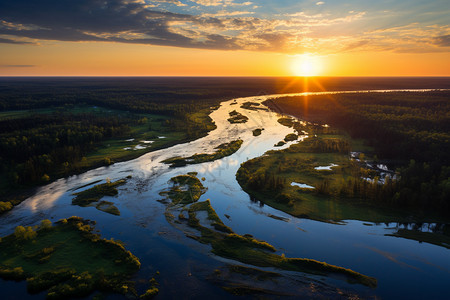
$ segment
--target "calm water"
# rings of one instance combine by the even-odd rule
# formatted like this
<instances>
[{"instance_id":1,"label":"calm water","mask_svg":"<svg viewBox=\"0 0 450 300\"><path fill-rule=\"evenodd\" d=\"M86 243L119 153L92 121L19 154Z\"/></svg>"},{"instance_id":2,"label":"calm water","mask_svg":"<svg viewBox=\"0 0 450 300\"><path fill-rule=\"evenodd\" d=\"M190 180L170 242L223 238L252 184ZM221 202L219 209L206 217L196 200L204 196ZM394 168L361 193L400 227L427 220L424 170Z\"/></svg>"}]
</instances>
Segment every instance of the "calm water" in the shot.
<instances>
[{"instance_id":1,"label":"calm water","mask_svg":"<svg viewBox=\"0 0 450 300\"><path fill-rule=\"evenodd\" d=\"M231 298L230 294L205 279L217 268L228 262L209 253L209 247L185 237L184 233L168 224L164 216L165 205L157 201L161 199L159 192L167 188L169 178L192 171L198 172L198 178L205 177L204 186L209 189L200 200L211 199L211 203L221 219L237 233L242 234L248 233L259 239L269 242L287 256L310 258L349 268L378 279L378 287L374 289L348 284L344 281L301 274L295 275L298 285L308 286L309 282L317 282L330 287L335 287L367 297L417 299L443 299L450 294L450 252L446 248L384 235L395 232L395 228L374 224L370 226L360 221L348 220L339 225L296 218L266 206L262 206L252 201L235 180L235 174L241 163L262 155L293 130L279 124L275 113L261 110L253 111L240 108L240 104L247 101L263 101L274 96L257 96L223 102L220 108L210 114L218 128L199 140L146 154L137 159L89 171L83 174L59 180L41 188L32 196L0 219L0 236L10 234L17 225L36 225L43 219L57 220L75 215L97 221L97 228L103 237L119 239L127 243L127 249L139 257L143 266L136 279L149 278L159 269L160 293L157 297L182 299L204 297L213 293L219 298ZM118 197L105 197L104 199L115 203L121 212L121 216L113 216L92 208L82 208L71 205L73 189L96 180L116 180L132 175L127 184L120 187ZM217 145L234 140L239 137L244 140L241 149L231 156L212 162L172 169L160 161L175 156L189 156L195 153L212 152ZM0 281L0 286L9 299L25 298L45 298L45 293L29 297L25 291L25 284ZM242 124L228 124L228 112L235 110L249 117L249 122ZM264 127L261 136L254 137L251 130ZM280 216L283 220L273 219L270 215ZM146 285L138 284L138 289L144 289ZM289 147L289 143L275 150Z\"/></svg>"}]
</instances>

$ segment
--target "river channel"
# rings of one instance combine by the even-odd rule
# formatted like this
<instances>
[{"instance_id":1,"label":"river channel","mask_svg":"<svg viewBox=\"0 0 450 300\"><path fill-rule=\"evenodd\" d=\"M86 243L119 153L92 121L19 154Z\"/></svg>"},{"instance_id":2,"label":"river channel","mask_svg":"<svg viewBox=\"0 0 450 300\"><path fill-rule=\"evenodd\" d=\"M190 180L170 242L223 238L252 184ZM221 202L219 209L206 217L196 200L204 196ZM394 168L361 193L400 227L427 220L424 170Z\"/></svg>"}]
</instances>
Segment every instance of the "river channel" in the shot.
<instances>
[{"instance_id":1,"label":"river channel","mask_svg":"<svg viewBox=\"0 0 450 300\"><path fill-rule=\"evenodd\" d=\"M17 225L36 225L43 219L57 220L75 215L98 222L96 227L104 238L122 239L128 249L140 259L142 267L135 279L150 278L159 270L160 293L156 298L167 299L185 299L202 298L213 293L220 299L233 297L208 279L215 269L232 262L211 254L209 247L186 237L183 232L168 223L164 215L166 204L159 202L162 198L159 193L168 188L170 178L189 172L198 172L198 178L205 177L203 184L208 190L199 201L210 199L212 205L223 222L239 234L250 234L273 245L288 257L309 258L348 268L378 279L378 286L373 289L336 279L302 274L291 274L291 281L285 284L292 293L310 289L312 283L319 287L330 287L359 295L363 298L398 299L441 299L450 294L450 250L444 247L386 235L396 232L396 224L376 224L353 220L343 220L339 225L294 217L270 207L251 201L249 195L243 191L235 179L235 175L241 163L262 155L269 150L287 148L292 142L280 147L273 146L294 130L278 123L279 114L266 110L249 110L240 107L242 103L249 101L258 102L285 95L266 95L228 100L210 114L217 127L206 136L197 140L148 153L134 160L118 163L59 180L39 188L35 194L0 218L0 237L12 233ZM92 182L121 179L132 175L125 185L120 186L118 196L101 199L113 202L121 212L120 216L111 215L91 207L80 207L71 205L74 189ZM214 152L214 147L239 138L244 141L240 149L232 155L215 161L175 168L161 162L175 156L190 156L196 153ZM26 293L26 282L18 283L0 280L0 286L5 299L16 299L20 298L45 299L45 293L31 296ZM231 110L235 110L250 118L246 124L230 124L227 120ZM264 128L260 136L253 136L252 129ZM296 95L330 94L334 92L306 93ZM319 293L318 297L329 297L334 294ZM377 90L360 92L390 92ZM121 298L113 295L110 299Z\"/></svg>"}]
</instances>

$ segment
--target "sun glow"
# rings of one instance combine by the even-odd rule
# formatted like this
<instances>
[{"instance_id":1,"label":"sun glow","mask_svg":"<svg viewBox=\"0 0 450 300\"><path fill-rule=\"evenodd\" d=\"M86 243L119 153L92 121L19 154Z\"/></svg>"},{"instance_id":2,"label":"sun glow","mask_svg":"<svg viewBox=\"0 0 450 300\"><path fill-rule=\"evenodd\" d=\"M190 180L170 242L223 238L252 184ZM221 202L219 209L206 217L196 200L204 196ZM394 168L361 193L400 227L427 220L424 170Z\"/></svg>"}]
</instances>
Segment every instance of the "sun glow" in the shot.
<instances>
[{"instance_id":1,"label":"sun glow","mask_svg":"<svg viewBox=\"0 0 450 300\"><path fill-rule=\"evenodd\" d=\"M321 63L319 58L315 56L306 55L302 55L300 56L296 56L291 63L291 67L292 71L295 76L303 76L307 77L312 76L316 76L320 74L322 68Z\"/></svg>"}]
</instances>

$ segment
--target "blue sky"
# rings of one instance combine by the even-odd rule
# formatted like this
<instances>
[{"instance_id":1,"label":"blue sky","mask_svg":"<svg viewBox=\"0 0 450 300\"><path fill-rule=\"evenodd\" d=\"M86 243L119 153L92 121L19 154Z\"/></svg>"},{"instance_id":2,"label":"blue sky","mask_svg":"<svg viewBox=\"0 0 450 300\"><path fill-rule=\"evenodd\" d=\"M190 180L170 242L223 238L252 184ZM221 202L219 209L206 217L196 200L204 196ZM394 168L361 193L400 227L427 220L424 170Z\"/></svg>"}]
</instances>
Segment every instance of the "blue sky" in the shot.
<instances>
[{"instance_id":1,"label":"blue sky","mask_svg":"<svg viewBox=\"0 0 450 300\"><path fill-rule=\"evenodd\" d=\"M68 41L103 41L208 49L265 51L285 53L319 53L326 54L353 51L390 51L402 53L419 53L448 52L450 44L450 4L449 0L425 1L421 0L407 1L386 0L382 1L303 1L281 0L277 1L257 0L158 0L154 1L142 0L43 0L39 1L23 0L0 0L0 43L35 44L45 40Z\"/></svg>"}]
</instances>

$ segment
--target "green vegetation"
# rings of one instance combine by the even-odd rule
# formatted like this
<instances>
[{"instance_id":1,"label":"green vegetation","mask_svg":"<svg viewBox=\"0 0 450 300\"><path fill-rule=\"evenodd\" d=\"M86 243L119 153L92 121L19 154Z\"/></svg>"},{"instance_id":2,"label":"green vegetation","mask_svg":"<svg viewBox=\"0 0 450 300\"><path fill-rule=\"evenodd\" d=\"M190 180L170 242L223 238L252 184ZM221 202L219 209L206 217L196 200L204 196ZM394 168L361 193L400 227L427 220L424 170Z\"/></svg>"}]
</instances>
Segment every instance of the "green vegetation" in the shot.
<instances>
[{"instance_id":1,"label":"green vegetation","mask_svg":"<svg viewBox=\"0 0 450 300\"><path fill-rule=\"evenodd\" d=\"M107 181L106 183L96 185L86 190L72 194L76 196L72 201L72 205L77 205L82 207L91 206L95 204L95 207L100 210L108 213L116 215L120 215L120 211L114 206L112 202L104 201L99 202L99 200L105 196L114 196L118 194L117 187L121 185L125 184L126 180L122 179L114 182Z\"/></svg>"},{"instance_id":2,"label":"green vegetation","mask_svg":"<svg viewBox=\"0 0 450 300\"><path fill-rule=\"evenodd\" d=\"M195 214L199 211L203 211L207 212L208 216L208 220L210 220L212 225L216 230L227 233L232 233L233 231L229 227L224 224L218 216L215 211L212 207L209 199L205 200L207 201L202 202L198 202L191 205L188 210L189 220L189 225L193 227L200 226L199 222L196 218Z\"/></svg>"},{"instance_id":3,"label":"green vegetation","mask_svg":"<svg viewBox=\"0 0 450 300\"><path fill-rule=\"evenodd\" d=\"M212 161L231 155L238 151L244 141L239 139L239 140L232 141L228 143L224 143L216 147L216 151L211 154L195 154L189 157L184 158L182 157L175 157L164 160L163 162L170 165L172 167L177 167L184 166L188 164L195 164Z\"/></svg>"},{"instance_id":4,"label":"green vegetation","mask_svg":"<svg viewBox=\"0 0 450 300\"><path fill-rule=\"evenodd\" d=\"M252 133L253 133L253 136L257 136L261 135L262 131L263 129L264 131L263 127L262 129L254 129Z\"/></svg>"},{"instance_id":5,"label":"green vegetation","mask_svg":"<svg viewBox=\"0 0 450 300\"><path fill-rule=\"evenodd\" d=\"M31 188L37 185L44 184L62 177L82 172L89 169L135 158L147 152L159 149L195 139L204 135L215 127L208 115L224 97L218 97L216 92L212 93L206 89L174 95L173 89L164 88L158 84L152 86L138 80L127 85L113 80L100 80L94 85L81 79L71 82L61 83L48 80L18 84L14 82L1 82L2 92L0 96L0 201L9 202L14 206L27 197ZM0 213L7 211L4 206Z\"/></svg>"},{"instance_id":6,"label":"green vegetation","mask_svg":"<svg viewBox=\"0 0 450 300\"><path fill-rule=\"evenodd\" d=\"M159 292L158 283L155 278L153 278L149 280L150 287L146 290L147 291L138 298L142 299L151 299L155 297Z\"/></svg>"},{"instance_id":7,"label":"green vegetation","mask_svg":"<svg viewBox=\"0 0 450 300\"><path fill-rule=\"evenodd\" d=\"M172 200L172 204L185 204L192 203L198 201L202 194L206 193L206 188L202 184L200 180L192 174L193 175L181 175L171 178L173 185L168 192L163 192Z\"/></svg>"},{"instance_id":8,"label":"green vegetation","mask_svg":"<svg viewBox=\"0 0 450 300\"><path fill-rule=\"evenodd\" d=\"M100 201L95 207L99 210L110 214L119 216L120 214L120 213L119 209L115 206L113 202L105 201Z\"/></svg>"},{"instance_id":9,"label":"green vegetation","mask_svg":"<svg viewBox=\"0 0 450 300\"><path fill-rule=\"evenodd\" d=\"M265 107L261 106L261 104L257 102L244 102L240 107L244 109L253 110L262 110L267 111L269 110Z\"/></svg>"},{"instance_id":10,"label":"green vegetation","mask_svg":"<svg viewBox=\"0 0 450 300\"><path fill-rule=\"evenodd\" d=\"M257 240L250 235L239 235L234 232L222 222L211 205L209 199L203 202L196 202L199 198L191 199L191 193L186 193L186 188L180 192L178 187L171 195L173 188L167 194L170 199L172 199L172 204L168 206L165 214L168 222L177 227L185 221L189 227L194 228L200 232L200 236L193 235L189 232L185 232L187 236L196 240L202 243L211 245L214 254L256 266L265 267L273 267L285 270L304 272L323 275L344 275L349 282L359 283L370 286L376 286L376 279L369 277L347 269L308 259L292 258L287 258L283 255L273 254L277 251L274 247L266 242ZM176 184L181 183L186 187L201 184L199 180L191 175L180 175L170 180ZM196 214L201 211L207 212L207 216L206 220L199 220ZM174 216L175 210L179 210L178 219ZM180 206L174 206L173 204L184 204ZM187 211L187 217L183 213ZM187 203L191 206L186 207ZM204 224L205 221L210 225ZM188 201L184 200L188 197Z\"/></svg>"},{"instance_id":11,"label":"green vegetation","mask_svg":"<svg viewBox=\"0 0 450 300\"><path fill-rule=\"evenodd\" d=\"M0 201L0 213L1 213L11 210L13 208L13 204L12 203L7 201L7 202Z\"/></svg>"},{"instance_id":12,"label":"green vegetation","mask_svg":"<svg viewBox=\"0 0 450 300\"><path fill-rule=\"evenodd\" d=\"M283 117L277 120L278 122L279 123L285 126L291 128L289 127L293 127L295 121L293 120L295 119Z\"/></svg>"},{"instance_id":13,"label":"green vegetation","mask_svg":"<svg viewBox=\"0 0 450 300\"><path fill-rule=\"evenodd\" d=\"M211 245L213 253L220 256L236 260L248 264L261 267L274 267L280 269L328 276L336 274L345 276L349 282L362 284L373 287L376 287L376 279L361 274L350 270L309 259L291 258L287 258L283 255L279 255L272 253L277 250L271 245L266 242L257 240L250 235L239 235L233 232L221 222L208 200L207 201L195 203L190 206L188 210L188 225L196 229L201 233L201 237L189 236L203 243ZM200 211L206 211L209 219L216 230L211 229L201 225L195 214ZM219 229L215 226L219 224ZM226 230L222 230L225 226Z\"/></svg>"},{"instance_id":14,"label":"green vegetation","mask_svg":"<svg viewBox=\"0 0 450 300\"><path fill-rule=\"evenodd\" d=\"M133 283L129 281L131 275L138 271L140 267L140 262L136 257L126 250L121 242L117 241L101 239L98 235L92 233L93 228L88 222L76 216L58 221L54 227L49 220L44 220L39 228L24 227L18 226L13 234L2 238L0 242L0 277L9 280L27 280L29 293L37 293L48 290L47 299L65 299L75 297L84 297L96 290L108 293L135 294Z\"/></svg>"},{"instance_id":15,"label":"green vegetation","mask_svg":"<svg viewBox=\"0 0 450 300\"><path fill-rule=\"evenodd\" d=\"M284 141L288 142L292 141L297 140L298 137L297 134L293 133L289 133L291 134L287 134L284 140Z\"/></svg>"},{"instance_id":16,"label":"green vegetation","mask_svg":"<svg viewBox=\"0 0 450 300\"><path fill-rule=\"evenodd\" d=\"M229 111L230 118L226 119L232 124L237 123L245 123L248 121L248 117L245 116L235 110L234 110L230 112Z\"/></svg>"},{"instance_id":17,"label":"green vegetation","mask_svg":"<svg viewBox=\"0 0 450 300\"><path fill-rule=\"evenodd\" d=\"M349 159L348 153L354 142L344 135L322 135L315 137L310 137L283 150L267 152L264 156L253 159L242 164L236 175L236 177L242 188L254 198L275 208L295 216L325 221L338 221L348 219L353 219L376 222L397 221L407 218L407 212L400 213L388 202L383 202L388 209L380 210L377 205L390 194L395 187L395 182L387 178L383 184L378 184L377 172L365 168L356 161ZM338 165L329 170L317 170L316 167L329 165L333 163ZM290 183L304 184L315 187L313 189L301 188ZM372 182L364 178L375 178Z\"/></svg>"},{"instance_id":18,"label":"green vegetation","mask_svg":"<svg viewBox=\"0 0 450 300\"><path fill-rule=\"evenodd\" d=\"M265 102L269 107L289 113L294 113L299 117L314 122L324 122L347 132L355 139L364 139L374 149L376 156L385 159L389 159L398 166L399 179L389 193L384 193L384 197L375 197L378 205L387 203L398 208L413 210L423 215L438 214L448 216L450 212L450 164L450 134L448 130L450 104L448 100L450 96L449 91L435 91L423 93L410 92L337 94L330 96L287 97ZM284 119L280 121L288 126L290 121Z\"/></svg>"}]
</instances>

